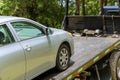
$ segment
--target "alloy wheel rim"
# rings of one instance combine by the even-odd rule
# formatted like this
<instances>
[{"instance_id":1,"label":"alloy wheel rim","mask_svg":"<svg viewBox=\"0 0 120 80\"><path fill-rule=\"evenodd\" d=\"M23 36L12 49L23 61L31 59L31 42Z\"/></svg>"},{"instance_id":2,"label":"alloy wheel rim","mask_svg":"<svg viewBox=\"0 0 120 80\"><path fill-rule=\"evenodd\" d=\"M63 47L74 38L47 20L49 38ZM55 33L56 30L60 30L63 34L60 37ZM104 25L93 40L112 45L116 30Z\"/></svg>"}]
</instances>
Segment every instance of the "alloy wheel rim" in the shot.
<instances>
[{"instance_id":1,"label":"alloy wheel rim","mask_svg":"<svg viewBox=\"0 0 120 80\"><path fill-rule=\"evenodd\" d=\"M59 60L61 67L65 68L67 66L69 59L68 50L66 48L62 48L60 52L60 55Z\"/></svg>"}]
</instances>

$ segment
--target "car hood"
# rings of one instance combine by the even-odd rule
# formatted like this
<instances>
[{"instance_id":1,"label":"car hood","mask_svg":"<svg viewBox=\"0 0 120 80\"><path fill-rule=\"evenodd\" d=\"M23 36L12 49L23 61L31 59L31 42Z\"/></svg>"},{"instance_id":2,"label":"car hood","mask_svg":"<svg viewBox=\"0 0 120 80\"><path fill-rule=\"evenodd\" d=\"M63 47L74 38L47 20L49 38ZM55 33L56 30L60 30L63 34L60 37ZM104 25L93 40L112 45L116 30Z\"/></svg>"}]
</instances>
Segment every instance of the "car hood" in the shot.
<instances>
[{"instance_id":1,"label":"car hood","mask_svg":"<svg viewBox=\"0 0 120 80\"><path fill-rule=\"evenodd\" d=\"M62 29L50 28L53 32L67 32Z\"/></svg>"}]
</instances>

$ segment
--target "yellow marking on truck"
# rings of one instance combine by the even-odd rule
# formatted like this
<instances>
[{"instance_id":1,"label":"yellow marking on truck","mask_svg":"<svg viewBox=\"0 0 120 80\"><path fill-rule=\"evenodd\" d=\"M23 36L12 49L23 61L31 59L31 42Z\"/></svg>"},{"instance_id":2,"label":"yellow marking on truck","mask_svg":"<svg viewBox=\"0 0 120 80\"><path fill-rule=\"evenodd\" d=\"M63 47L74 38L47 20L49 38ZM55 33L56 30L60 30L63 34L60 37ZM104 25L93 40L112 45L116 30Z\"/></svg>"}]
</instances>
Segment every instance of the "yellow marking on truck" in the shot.
<instances>
[{"instance_id":1,"label":"yellow marking on truck","mask_svg":"<svg viewBox=\"0 0 120 80\"><path fill-rule=\"evenodd\" d=\"M120 41L118 42L113 46L116 46L120 45Z\"/></svg>"},{"instance_id":2,"label":"yellow marking on truck","mask_svg":"<svg viewBox=\"0 0 120 80\"><path fill-rule=\"evenodd\" d=\"M100 53L99 57L100 55L100 59L101 58L106 55L105 54L103 51L102 53Z\"/></svg>"},{"instance_id":3,"label":"yellow marking on truck","mask_svg":"<svg viewBox=\"0 0 120 80\"><path fill-rule=\"evenodd\" d=\"M73 76L71 75L67 77L67 80L71 80Z\"/></svg>"},{"instance_id":4,"label":"yellow marking on truck","mask_svg":"<svg viewBox=\"0 0 120 80\"><path fill-rule=\"evenodd\" d=\"M80 68L78 71L79 74L83 69L84 68Z\"/></svg>"},{"instance_id":5,"label":"yellow marking on truck","mask_svg":"<svg viewBox=\"0 0 120 80\"><path fill-rule=\"evenodd\" d=\"M99 56L95 57L93 61L95 62L99 60Z\"/></svg>"},{"instance_id":6,"label":"yellow marking on truck","mask_svg":"<svg viewBox=\"0 0 120 80\"><path fill-rule=\"evenodd\" d=\"M114 44L113 46L110 47L110 50L116 49L115 48Z\"/></svg>"},{"instance_id":7,"label":"yellow marking on truck","mask_svg":"<svg viewBox=\"0 0 120 80\"><path fill-rule=\"evenodd\" d=\"M106 55L108 53L112 50L109 49L108 48L105 52Z\"/></svg>"}]
</instances>

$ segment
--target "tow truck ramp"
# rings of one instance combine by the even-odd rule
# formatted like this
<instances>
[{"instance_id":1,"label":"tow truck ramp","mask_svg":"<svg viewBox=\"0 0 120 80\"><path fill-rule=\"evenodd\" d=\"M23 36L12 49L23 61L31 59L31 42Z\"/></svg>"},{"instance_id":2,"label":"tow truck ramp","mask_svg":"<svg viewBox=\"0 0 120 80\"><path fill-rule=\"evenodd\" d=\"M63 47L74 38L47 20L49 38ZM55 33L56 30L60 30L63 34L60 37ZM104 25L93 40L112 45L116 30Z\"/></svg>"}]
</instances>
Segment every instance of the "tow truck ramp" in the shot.
<instances>
[{"instance_id":1,"label":"tow truck ramp","mask_svg":"<svg viewBox=\"0 0 120 80\"><path fill-rule=\"evenodd\" d=\"M52 78L50 79L57 80L71 80L77 76L75 75L77 75L82 72L84 71L91 66L101 59L106 55L108 54L120 44L120 38L103 37L74 37L74 41L75 47L74 45L75 51L74 50L75 54L71 57L71 60L75 63L68 68L68 69L58 74Z\"/></svg>"}]
</instances>

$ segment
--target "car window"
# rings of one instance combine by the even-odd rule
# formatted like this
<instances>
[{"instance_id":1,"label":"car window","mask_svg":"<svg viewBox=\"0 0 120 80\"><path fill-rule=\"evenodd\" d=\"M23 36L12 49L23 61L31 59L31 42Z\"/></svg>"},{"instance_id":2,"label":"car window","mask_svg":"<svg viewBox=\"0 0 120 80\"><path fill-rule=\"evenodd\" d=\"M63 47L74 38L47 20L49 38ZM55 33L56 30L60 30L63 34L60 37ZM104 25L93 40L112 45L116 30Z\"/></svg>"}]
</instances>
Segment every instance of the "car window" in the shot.
<instances>
[{"instance_id":1,"label":"car window","mask_svg":"<svg viewBox=\"0 0 120 80\"><path fill-rule=\"evenodd\" d=\"M0 46L14 42L14 40L9 30L6 25L0 25Z\"/></svg>"},{"instance_id":2,"label":"car window","mask_svg":"<svg viewBox=\"0 0 120 80\"><path fill-rule=\"evenodd\" d=\"M42 28L39 27L33 24L25 22L13 22L15 23L11 23L17 34L17 36L21 39L19 40L24 40L36 37L44 36L45 34Z\"/></svg>"}]
</instances>

